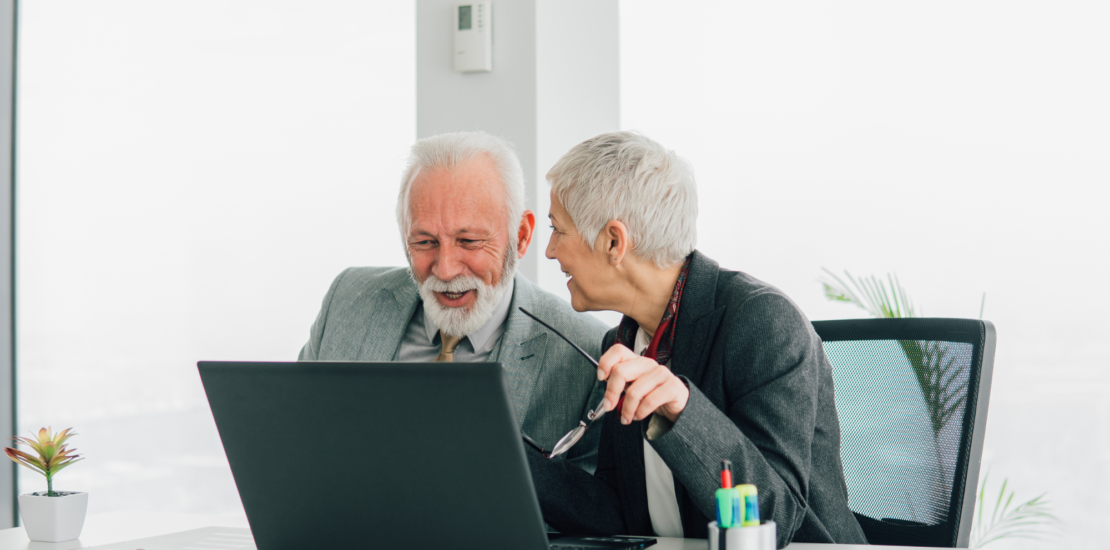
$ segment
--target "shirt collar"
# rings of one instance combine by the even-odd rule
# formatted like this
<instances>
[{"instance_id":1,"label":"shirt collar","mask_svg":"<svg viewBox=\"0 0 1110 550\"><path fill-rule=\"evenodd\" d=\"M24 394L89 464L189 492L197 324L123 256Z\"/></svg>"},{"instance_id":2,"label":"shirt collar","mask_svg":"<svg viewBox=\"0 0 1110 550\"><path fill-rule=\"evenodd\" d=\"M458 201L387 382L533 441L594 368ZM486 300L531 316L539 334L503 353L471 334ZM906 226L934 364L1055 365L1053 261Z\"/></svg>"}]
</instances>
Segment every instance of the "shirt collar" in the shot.
<instances>
[{"instance_id":1,"label":"shirt collar","mask_svg":"<svg viewBox=\"0 0 1110 550\"><path fill-rule=\"evenodd\" d=\"M515 280L512 280L502 299L487 322L470 334L466 336L475 352L485 349L488 345L493 343L494 337L499 335L501 326L507 318L511 304L513 293L515 289ZM439 330L432 321L430 316L425 313L423 316L424 324L428 340L433 342Z\"/></svg>"}]
</instances>

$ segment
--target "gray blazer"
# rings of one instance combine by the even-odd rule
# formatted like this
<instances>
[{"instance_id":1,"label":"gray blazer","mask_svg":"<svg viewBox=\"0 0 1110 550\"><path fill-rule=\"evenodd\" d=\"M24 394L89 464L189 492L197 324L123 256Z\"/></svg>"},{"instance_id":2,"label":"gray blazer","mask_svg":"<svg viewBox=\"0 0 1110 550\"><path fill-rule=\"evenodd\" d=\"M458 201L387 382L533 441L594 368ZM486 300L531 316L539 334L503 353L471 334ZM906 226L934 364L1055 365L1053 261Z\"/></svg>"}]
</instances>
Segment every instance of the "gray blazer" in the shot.
<instances>
[{"instance_id":1,"label":"gray blazer","mask_svg":"<svg viewBox=\"0 0 1110 550\"><path fill-rule=\"evenodd\" d=\"M596 369L561 339L519 311L522 306L543 319L595 357L600 357L602 340L607 327L593 316L575 312L567 302L544 291L518 273L505 331L491 352L490 361L503 364L516 416L524 432L548 450L583 418L591 403L589 397L597 385ZM348 268L334 280L323 301L322 307L298 358L302 361L342 361L383 362L396 360L405 330L419 302L418 290L408 268ZM572 447L570 460L577 466L592 472L596 463L596 447L599 434L586 432L589 438Z\"/></svg>"},{"instance_id":2,"label":"gray blazer","mask_svg":"<svg viewBox=\"0 0 1110 550\"><path fill-rule=\"evenodd\" d=\"M777 521L779 548L793 541L866 544L866 538L850 508L840 455L840 433L831 368L820 341L806 317L781 291L748 275L719 268L715 262L695 250L678 313L671 367L690 388L688 404L671 429L650 443L671 469L685 537L706 538L708 524L715 515L714 494L719 485L720 460L732 460L734 482L757 485L761 518ZM558 459L548 460L531 451L528 455L545 520L560 531L644 535L653 534L647 503L643 448L647 421L621 425L617 414L605 415L596 476L569 468ZM606 343L612 343L616 330L607 335Z\"/></svg>"}]
</instances>

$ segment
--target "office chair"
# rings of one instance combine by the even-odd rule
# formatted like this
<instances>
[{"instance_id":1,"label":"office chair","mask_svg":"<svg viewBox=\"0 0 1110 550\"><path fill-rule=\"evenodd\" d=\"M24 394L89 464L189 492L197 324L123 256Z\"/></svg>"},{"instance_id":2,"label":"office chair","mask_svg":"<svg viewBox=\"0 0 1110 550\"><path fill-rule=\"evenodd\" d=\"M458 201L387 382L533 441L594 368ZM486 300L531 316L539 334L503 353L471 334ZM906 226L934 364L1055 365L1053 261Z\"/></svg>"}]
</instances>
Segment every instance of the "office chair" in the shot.
<instances>
[{"instance_id":1,"label":"office chair","mask_svg":"<svg viewBox=\"0 0 1110 550\"><path fill-rule=\"evenodd\" d=\"M842 434L841 453L849 495L849 504L871 544L964 548L968 546L976 497L995 348L995 331L991 322L962 319L924 318L813 321L833 369L837 406Z\"/></svg>"}]
</instances>

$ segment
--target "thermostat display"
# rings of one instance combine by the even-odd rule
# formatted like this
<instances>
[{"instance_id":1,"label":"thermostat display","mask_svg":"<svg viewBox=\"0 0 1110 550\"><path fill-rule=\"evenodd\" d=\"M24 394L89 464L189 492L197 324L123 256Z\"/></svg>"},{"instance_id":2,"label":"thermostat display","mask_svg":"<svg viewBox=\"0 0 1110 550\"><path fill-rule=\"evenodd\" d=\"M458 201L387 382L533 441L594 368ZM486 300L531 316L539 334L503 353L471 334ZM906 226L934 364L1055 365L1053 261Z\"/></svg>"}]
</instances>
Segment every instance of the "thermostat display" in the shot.
<instances>
[{"instance_id":1,"label":"thermostat display","mask_svg":"<svg viewBox=\"0 0 1110 550\"><path fill-rule=\"evenodd\" d=\"M492 23L491 2L477 2L472 4L457 5L454 10L455 23L454 28L454 69L458 72L488 72L492 70Z\"/></svg>"},{"instance_id":2,"label":"thermostat display","mask_svg":"<svg viewBox=\"0 0 1110 550\"><path fill-rule=\"evenodd\" d=\"M471 30L472 26L471 19L472 9L472 5L464 5L462 6L458 6L458 30Z\"/></svg>"}]
</instances>

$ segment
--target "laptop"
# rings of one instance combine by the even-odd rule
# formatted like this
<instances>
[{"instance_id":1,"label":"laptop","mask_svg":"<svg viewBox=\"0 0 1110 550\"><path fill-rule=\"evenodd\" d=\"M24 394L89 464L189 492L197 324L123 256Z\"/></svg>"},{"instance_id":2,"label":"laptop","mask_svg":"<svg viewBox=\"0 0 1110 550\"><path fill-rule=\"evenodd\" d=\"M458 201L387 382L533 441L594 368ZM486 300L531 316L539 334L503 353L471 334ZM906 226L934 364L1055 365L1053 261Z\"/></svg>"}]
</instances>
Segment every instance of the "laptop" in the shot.
<instances>
[{"instance_id":1,"label":"laptop","mask_svg":"<svg viewBox=\"0 0 1110 550\"><path fill-rule=\"evenodd\" d=\"M656 542L650 538L610 537L547 537L501 365L494 363L360 363L348 362L260 363L199 361L201 378L258 550L325 548L504 548L544 550L551 548L643 548Z\"/></svg>"}]
</instances>

